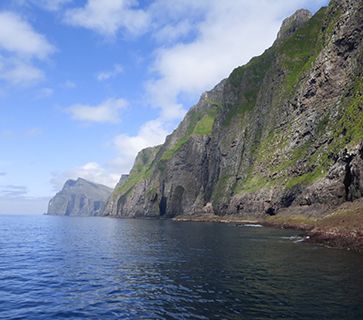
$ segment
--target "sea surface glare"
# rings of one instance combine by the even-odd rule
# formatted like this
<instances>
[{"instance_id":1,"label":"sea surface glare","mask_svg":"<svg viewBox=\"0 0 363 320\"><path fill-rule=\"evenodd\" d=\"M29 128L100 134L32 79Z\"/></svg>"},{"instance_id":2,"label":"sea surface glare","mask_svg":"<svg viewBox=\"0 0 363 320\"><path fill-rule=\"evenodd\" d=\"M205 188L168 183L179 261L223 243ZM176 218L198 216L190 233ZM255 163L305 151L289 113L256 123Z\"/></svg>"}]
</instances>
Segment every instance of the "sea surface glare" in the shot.
<instances>
[{"instance_id":1,"label":"sea surface glare","mask_svg":"<svg viewBox=\"0 0 363 320\"><path fill-rule=\"evenodd\" d=\"M0 216L0 319L214 319L338 319L363 319L363 256L355 253L310 245L296 241L298 232L277 229L227 225L214 223L179 223L167 220L129 220L105 218L78 218L43 216Z\"/></svg>"}]
</instances>

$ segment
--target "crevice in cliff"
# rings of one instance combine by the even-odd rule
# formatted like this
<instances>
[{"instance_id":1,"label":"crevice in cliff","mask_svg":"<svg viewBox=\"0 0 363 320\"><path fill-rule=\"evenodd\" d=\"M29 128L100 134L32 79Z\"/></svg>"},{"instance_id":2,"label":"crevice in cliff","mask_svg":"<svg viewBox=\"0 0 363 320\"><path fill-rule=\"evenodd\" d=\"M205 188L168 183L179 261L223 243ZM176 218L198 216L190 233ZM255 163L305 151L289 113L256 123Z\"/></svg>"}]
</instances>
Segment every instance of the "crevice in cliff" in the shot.
<instances>
[{"instance_id":1,"label":"crevice in cliff","mask_svg":"<svg viewBox=\"0 0 363 320\"><path fill-rule=\"evenodd\" d=\"M162 196L159 204L159 210L160 216L165 216L166 214L167 202L167 198L164 196Z\"/></svg>"},{"instance_id":2,"label":"crevice in cliff","mask_svg":"<svg viewBox=\"0 0 363 320\"><path fill-rule=\"evenodd\" d=\"M354 157L353 155L349 155L346 152L344 162L345 160L345 174L343 182L344 183L345 191L345 200L348 201L353 201L353 196L351 192L351 187L354 178L352 174L352 166L351 164Z\"/></svg>"}]
</instances>

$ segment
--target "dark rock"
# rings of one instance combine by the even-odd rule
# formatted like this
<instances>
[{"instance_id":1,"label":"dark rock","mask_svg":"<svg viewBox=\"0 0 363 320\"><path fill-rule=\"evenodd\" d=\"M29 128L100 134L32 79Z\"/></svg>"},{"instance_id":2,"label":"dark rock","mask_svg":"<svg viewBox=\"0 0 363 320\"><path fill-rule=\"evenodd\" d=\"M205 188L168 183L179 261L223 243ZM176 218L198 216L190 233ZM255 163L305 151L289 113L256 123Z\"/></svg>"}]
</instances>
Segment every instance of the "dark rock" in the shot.
<instances>
[{"instance_id":1,"label":"dark rock","mask_svg":"<svg viewBox=\"0 0 363 320\"><path fill-rule=\"evenodd\" d=\"M266 214L272 216L276 215L276 209L272 207L270 207L266 209L265 212Z\"/></svg>"}]
</instances>

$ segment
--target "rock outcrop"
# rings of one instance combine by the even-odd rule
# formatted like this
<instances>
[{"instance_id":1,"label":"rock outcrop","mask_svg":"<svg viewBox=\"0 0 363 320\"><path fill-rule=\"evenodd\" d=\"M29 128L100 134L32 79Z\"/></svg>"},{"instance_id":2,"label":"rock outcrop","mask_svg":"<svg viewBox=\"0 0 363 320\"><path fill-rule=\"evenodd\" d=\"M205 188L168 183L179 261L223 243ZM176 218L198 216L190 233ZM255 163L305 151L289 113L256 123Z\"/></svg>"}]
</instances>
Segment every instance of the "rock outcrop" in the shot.
<instances>
[{"instance_id":1,"label":"rock outcrop","mask_svg":"<svg viewBox=\"0 0 363 320\"><path fill-rule=\"evenodd\" d=\"M297 31L297 29L304 25L312 16L311 12L307 10L303 9L301 9L297 11L290 17L286 18L283 22L280 30L277 36L277 40L281 40L286 38L290 36Z\"/></svg>"},{"instance_id":2,"label":"rock outcrop","mask_svg":"<svg viewBox=\"0 0 363 320\"><path fill-rule=\"evenodd\" d=\"M92 216L99 215L103 212L107 200L111 194L112 189L100 184L93 183L79 177L77 180L68 180L64 185L63 189L54 196L49 202L47 214L52 215L79 216Z\"/></svg>"},{"instance_id":3,"label":"rock outcrop","mask_svg":"<svg viewBox=\"0 0 363 320\"><path fill-rule=\"evenodd\" d=\"M324 208L331 207L362 197L363 191L363 2L359 0L332 0L328 7L324 7L313 16L309 12L302 10L285 20L278 37L273 46L247 64L237 68L230 75L212 90L203 94L198 104L192 107L176 130L168 137L163 145L142 151L137 158L129 177L123 185L115 189L102 215L125 216L157 216L170 217L178 215L208 213L222 214L275 215L283 208L296 208L324 212Z\"/></svg>"}]
</instances>

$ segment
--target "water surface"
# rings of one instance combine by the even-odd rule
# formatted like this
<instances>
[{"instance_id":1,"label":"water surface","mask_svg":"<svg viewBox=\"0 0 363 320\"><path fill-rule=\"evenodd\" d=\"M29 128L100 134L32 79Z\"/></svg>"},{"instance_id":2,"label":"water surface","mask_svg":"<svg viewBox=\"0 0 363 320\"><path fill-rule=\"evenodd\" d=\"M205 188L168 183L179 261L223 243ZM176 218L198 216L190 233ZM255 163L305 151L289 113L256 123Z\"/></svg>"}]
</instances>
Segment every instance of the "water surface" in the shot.
<instances>
[{"instance_id":1,"label":"water surface","mask_svg":"<svg viewBox=\"0 0 363 320\"><path fill-rule=\"evenodd\" d=\"M242 227L212 223L179 223L171 221L141 220L123 220L103 218L81 218L38 216L0 216L0 319L338 319L363 319L363 256L349 252L293 242L296 231L277 230L268 228Z\"/></svg>"}]
</instances>

